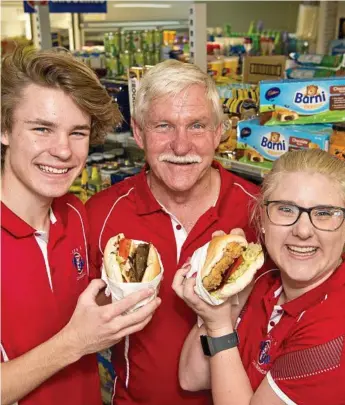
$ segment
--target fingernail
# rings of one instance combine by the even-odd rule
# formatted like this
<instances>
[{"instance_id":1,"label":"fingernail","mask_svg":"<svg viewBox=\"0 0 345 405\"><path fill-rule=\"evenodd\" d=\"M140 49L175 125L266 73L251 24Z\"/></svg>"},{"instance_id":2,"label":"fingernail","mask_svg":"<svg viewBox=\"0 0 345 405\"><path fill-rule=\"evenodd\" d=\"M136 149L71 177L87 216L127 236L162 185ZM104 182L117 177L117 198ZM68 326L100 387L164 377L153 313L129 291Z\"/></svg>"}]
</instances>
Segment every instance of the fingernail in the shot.
<instances>
[{"instance_id":1,"label":"fingernail","mask_svg":"<svg viewBox=\"0 0 345 405\"><path fill-rule=\"evenodd\" d=\"M197 276L197 273L195 273L191 276L194 278L198 277Z\"/></svg>"}]
</instances>

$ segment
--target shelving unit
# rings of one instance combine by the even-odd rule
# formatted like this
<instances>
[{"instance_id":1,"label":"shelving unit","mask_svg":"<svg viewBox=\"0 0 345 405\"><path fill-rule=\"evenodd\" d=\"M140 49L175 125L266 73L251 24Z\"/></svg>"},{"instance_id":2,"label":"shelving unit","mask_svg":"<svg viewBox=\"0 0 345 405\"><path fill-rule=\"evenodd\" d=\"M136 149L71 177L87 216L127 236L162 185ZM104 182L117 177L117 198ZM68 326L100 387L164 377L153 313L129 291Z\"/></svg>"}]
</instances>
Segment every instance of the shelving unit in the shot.
<instances>
[{"instance_id":1,"label":"shelving unit","mask_svg":"<svg viewBox=\"0 0 345 405\"><path fill-rule=\"evenodd\" d=\"M261 183L264 177L270 170L263 169L254 165L252 165L233 160L227 159L216 155L215 160L219 162L224 168L247 179L256 183Z\"/></svg>"},{"instance_id":2,"label":"shelving unit","mask_svg":"<svg viewBox=\"0 0 345 405\"><path fill-rule=\"evenodd\" d=\"M118 22L114 21L98 22L83 22L79 24L79 29L81 41L80 40L81 44L85 44L88 40L91 41L99 41L103 43L104 33L117 29L139 30L165 29L169 30L169 29L177 31L188 31L188 20L167 20L157 21L151 20L153 21L128 21Z\"/></svg>"}]
</instances>

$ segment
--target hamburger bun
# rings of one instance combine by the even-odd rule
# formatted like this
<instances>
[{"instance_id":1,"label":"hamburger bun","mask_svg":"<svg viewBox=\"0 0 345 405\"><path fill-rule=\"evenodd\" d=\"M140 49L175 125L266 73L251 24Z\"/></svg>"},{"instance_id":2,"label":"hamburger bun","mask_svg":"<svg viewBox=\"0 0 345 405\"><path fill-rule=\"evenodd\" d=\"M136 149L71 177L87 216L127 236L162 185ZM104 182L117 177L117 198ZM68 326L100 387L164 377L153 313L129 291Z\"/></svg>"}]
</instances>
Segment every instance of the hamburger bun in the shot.
<instances>
[{"instance_id":1,"label":"hamburger bun","mask_svg":"<svg viewBox=\"0 0 345 405\"><path fill-rule=\"evenodd\" d=\"M223 300L241 291L252 281L257 270L261 268L264 262L264 255L262 251L261 245L252 243L249 244L243 236L230 234L214 237L209 244L205 262L201 272L202 283L205 289L212 295Z\"/></svg>"}]
</instances>

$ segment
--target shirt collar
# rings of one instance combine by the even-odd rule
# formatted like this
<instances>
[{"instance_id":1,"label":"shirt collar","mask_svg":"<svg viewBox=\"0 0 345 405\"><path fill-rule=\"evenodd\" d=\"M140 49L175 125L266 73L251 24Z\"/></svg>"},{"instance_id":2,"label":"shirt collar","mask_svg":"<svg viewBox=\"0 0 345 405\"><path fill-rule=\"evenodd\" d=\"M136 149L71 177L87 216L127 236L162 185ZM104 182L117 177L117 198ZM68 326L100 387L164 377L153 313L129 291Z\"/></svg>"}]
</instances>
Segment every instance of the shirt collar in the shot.
<instances>
[{"instance_id":1,"label":"shirt collar","mask_svg":"<svg viewBox=\"0 0 345 405\"><path fill-rule=\"evenodd\" d=\"M325 299L329 293L343 287L345 284L345 265L343 262L327 280L317 287L311 290L299 297L282 305L282 307L286 312L295 317L299 315L304 311L310 308Z\"/></svg>"},{"instance_id":2,"label":"shirt collar","mask_svg":"<svg viewBox=\"0 0 345 405\"><path fill-rule=\"evenodd\" d=\"M147 176L146 174L150 167L146 164L140 173L138 174L135 189L136 202L137 210L138 215L143 215L148 214L162 210L161 204L156 200L149 187L147 181ZM218 212L221 202L223 199L223 195L229 192L229 187L233 186L233 177L217 162L213 160L212 167L218 170L220 174L221 178L221 187L218 199L214 207L217 213Z\"/></svg>"},{"instance_id":3,"label":"shirt collar","mask_svg":"<svg viewBox=\"0 0 345 405\"><path fill-rule=\"evenodd\" d=\"M18 216L11 210L1 201L1 227L3 228L14 236L18 238L22 238L33 235L37 231ZM50 209L50 220L52 224L56 223L57 219L52 209Z\"/></svg>"},{"instance_id":4,"label":"shirt collar","mask_svg":"<svg viewBox=\"0 0 345 405\"><path fill-rule=\"evenodd\" d=\"M343 262L326 281L317 287L309 291L297 298L282 305L283 310L292 317L296 318L303 312L323 301L331 292L337 290L345 285L345 263ZM272 301L276 302L278 297L275 296L275 292L278 290L281 283L280 277L277 277L270 290L268 296L266 296L264 300L267 308L272 306L268 304L268 301Z\"/></svg>"},{"instance_id":5,"label":"shirt collar","mask_svg":"<svg viewBox=\"0 0 345 405\"><path fill-rule=\"evenodd\" d=\"M1 201L1 227L10 233L14 236L18 238L23 238L34 234L35 229L33 228L19 217L12 211Z\"/></svg>"}]
</instances>

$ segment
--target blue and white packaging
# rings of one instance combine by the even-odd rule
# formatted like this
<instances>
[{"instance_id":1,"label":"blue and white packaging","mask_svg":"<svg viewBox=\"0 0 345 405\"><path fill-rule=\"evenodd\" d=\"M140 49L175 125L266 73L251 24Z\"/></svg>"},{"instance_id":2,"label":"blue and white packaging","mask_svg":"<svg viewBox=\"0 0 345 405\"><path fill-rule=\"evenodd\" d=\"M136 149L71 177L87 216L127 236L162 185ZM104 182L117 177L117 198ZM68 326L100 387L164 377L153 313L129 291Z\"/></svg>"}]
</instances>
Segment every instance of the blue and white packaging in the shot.
<instances>
[{"instance_id":1,"label":"blue and white packaging","mask_svg":"<svg viewBox=\"0 0 345 405\"><path fill-rule=\"evenodd\" d=\"M345 77L333 77L324 79L302 80L260 81L260 122L265 125L292 125L340 122L345 121Z\"/></svg>"},{"instance_id":2,"label":"blue and white packaging","mask_svg":"<svg viewBox=\"0 0 345 405\"><path fill-rule=\"evenodd\" d=\"M258 118L246 121L240 121L237 130L237 137L238 147L245 149L244 156L241 160L246 163L257 164L266 168L268 162L273 162L285 153L291 150L304 149L319 149L328 151L329 147L329 141L332 131L332 125L309 125L271 126L269 127L260 125Z\"/></svg>"}]
</instances>

